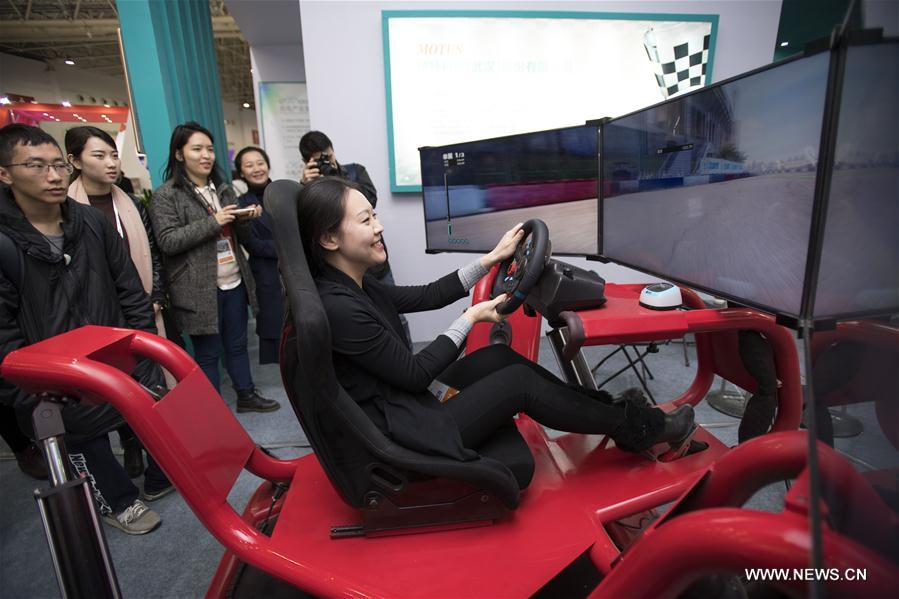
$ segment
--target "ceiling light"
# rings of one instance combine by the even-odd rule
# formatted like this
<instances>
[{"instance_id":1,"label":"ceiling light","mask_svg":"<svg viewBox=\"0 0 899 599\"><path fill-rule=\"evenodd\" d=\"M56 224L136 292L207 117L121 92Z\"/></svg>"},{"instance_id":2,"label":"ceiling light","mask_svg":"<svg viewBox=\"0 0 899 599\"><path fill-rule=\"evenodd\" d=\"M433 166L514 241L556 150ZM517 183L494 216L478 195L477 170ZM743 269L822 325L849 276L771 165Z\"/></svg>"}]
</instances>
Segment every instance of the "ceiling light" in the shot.
<instances>
[{"instance_id":1,"label":"ceiling light","mask_svg":"<svg viewBox=\"0 0 899 599\"><path fill-rule=\"evenodd\" d=\"M245 102L242 104L243 108L247 109L250 108L250 103L246 102Z\"/></svg>"},{"instance_id":2,"label":"ceiling light","mask_svg":"<svg viewBox=\"0 0 899 599\"><path fill-rule=\"evenodd\" d=\"M63 107L71 107L71 103L67 100L63 100L61 104L62 104Z\"/></svg>"},{"instance_id":3,"label":"ceiling light","mask_svg":"<svg viewBox=\"0 0 899 599\"><path fill-rule=\"evenodd\" d=\"M67 65L75 65L75 61L71 59L67 59L63 62Z\"/></svg>"},{"instance_id":4,"label":"ceiling light","mask_svg":"<svg viewBox=\"0 0 899 599\"><path fill-rule=\"evenodd\" d=\"M10 99L6 96L2 96L1 98L0 96L0 105L6 105L11 104L11 103Z\"/></svg>"},{"instance_id":5,"label":"ceiling light","mask_svg":"<svg viewBox=\"0 0 899 599\"><path fill-rule=\"evenodd\" d=\"M789 42L787 41L785 41L780 43L780 47L785 47L789 45Z\"/></svg>"}]
</instances>

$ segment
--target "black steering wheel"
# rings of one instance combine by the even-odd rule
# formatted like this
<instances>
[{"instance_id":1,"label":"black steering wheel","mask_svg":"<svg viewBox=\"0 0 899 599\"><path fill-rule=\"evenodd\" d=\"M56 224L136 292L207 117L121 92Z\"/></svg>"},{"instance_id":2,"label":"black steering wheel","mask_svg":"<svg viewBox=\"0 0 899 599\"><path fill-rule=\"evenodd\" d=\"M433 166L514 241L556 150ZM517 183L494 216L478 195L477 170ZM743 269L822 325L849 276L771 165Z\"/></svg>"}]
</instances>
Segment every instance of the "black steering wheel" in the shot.
<instances>
[{"instance_id":1,"label":"black steering wheel","mask_svg":"<svg viewBox=\"0 0 899 599\"><path fill-rule=\"evenodd\" d=\"M547 226L541 219L530 219L522 225L524 236L518 245L513 255L501 263L493 288L494 296L504 293L508 294L508 299L496 307L498 314L507 315L513 313L523 302L540 277L551 255L551 245Z\"/></svg>"}]
</instances>

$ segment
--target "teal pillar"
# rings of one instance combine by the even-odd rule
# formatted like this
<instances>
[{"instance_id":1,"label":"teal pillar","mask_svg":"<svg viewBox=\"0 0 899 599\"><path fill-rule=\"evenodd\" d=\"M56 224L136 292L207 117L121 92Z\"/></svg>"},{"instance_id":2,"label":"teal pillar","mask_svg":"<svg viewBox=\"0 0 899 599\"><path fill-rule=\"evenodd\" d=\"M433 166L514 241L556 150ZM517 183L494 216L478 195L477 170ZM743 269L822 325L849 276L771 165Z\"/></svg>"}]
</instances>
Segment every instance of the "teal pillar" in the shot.
<instances>
[{"instance_id":1,"label":"teal pillar","mask_svg":"<svg viewBox=\"0 0 899 599\"><path fill-rule=\"evenodd\" d=\"M132 93L133 109L154 188L163 183L163 173L168 156L170 137L175 126L186 121L197 121L214 135L217 161L221 174L230 180L225 127L211 19L208 0L117 0L117 4L127 71Z\"/></svg>"}]
</instances>

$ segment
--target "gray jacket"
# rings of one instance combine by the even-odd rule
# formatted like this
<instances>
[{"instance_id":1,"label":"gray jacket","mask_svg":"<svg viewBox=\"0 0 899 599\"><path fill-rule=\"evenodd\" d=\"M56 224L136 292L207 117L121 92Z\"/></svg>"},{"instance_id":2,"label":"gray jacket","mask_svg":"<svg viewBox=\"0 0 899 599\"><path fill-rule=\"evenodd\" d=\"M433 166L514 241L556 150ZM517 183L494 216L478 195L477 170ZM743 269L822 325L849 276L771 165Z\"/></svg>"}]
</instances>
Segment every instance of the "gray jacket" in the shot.
<instances>
[{"instance_id":1,"label":"gray jacket","mask_svg":"<svg viewBox=\"0 0 899 599\"><path fill-rule=\"evenodd\" d=\"M182 333L193 335L218 334L217 287L217 258L216 245L221 229L214 216L208 213L205 202L194 189L175 185L171 179L155 190L149 210L158 246L163 255L169 280L169 295L176 322ZM246 288L248 297L255 314L257 310L254 280L246 258L241 248L234 248L241 276ZM217 190L221 206L235 204L237 200L230 186L220 185ZM245 219L232 222L232 230L240 241L249 235L249 224Z\"/></svg>"}]
</instances>

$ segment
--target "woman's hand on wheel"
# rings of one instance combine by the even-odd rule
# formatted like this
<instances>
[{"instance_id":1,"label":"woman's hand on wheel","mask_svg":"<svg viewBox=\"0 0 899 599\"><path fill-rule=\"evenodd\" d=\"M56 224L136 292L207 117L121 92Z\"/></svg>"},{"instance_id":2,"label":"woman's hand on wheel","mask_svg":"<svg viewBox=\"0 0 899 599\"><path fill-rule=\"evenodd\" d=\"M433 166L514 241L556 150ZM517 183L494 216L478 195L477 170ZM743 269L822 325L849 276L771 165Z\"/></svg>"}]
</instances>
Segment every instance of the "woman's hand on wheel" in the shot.
<instances>
[{"instance_id":1,"label":"woman's hand on wheel","mask_svg":"<svg viewBox=\"0 0 899 599\"><path fill-rule=\"evenodd\" d=\"M214 213L215 219L220 226L224 226L235 220L236 216L232 213L238 206L234 204L224 206L221 210Z\"/></svg>"},{"instance_id":2,"label":"woman's hand on wheel","mask_svg":"<svg viewBox=\"0 0 899 599\"><path fill-rule=\"evenodd\" d=\"M470 307L464 312L464 316L473 324L480 322L500 322L505 319L505 316L500 314L496 311L497 306L507 300L507 295L504 293L491 300L484 301Z\"/></svg>"},{"instance_id":3,"label":"woman's hand on wheel","mask_svg":"<svg viewBox=\"0 0 899 599\"><path fill-rule=\"evenodd\" d=\"M484 268L488 270L509 257L513 255L518 245L524 236L524 232L522 228L523 223L519 223L506 232L493 250L481 258L481 263Z\"/></svg>"}]
</instances>

